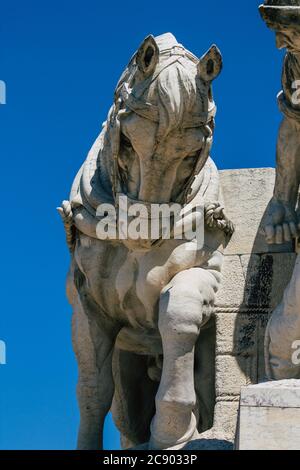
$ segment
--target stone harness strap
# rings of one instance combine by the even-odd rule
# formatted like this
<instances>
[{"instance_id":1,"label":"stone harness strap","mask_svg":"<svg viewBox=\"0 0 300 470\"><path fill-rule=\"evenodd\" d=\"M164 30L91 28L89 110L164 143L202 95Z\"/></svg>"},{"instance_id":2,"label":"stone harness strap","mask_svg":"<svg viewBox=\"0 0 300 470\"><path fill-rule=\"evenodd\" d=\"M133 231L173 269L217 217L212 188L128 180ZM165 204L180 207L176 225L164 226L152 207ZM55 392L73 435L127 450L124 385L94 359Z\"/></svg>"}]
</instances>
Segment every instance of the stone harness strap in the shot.
<instances>
[{"instance_id":1,"label":"stone harness strap","mask_svg":"<svg viewBox=\"0 0 300 470\"><path fill-rule=\"evenodd\" d=\"M133 80L135 71L127 79L122 85L119 90L115 113L115 141L113 152L114 165L113 166L113 194L116 201L118 194L122 193L120 184L118 158L119 154L120 136L120 117L128 112L126 108L144 118L155 122L159 122L159 112L158 107L141 99L144 93L157 78L163 70L178 62L184 67L184 63L179 59L186 57L198 64L198 59L181 46L177 45L172 48L161 51L159 55L163 55L169 54L170 56L168 60L161 63L157 68L154 74L143 82L137 90L139 97L135 96L130 88L130 84ZM190 202L189 195L192 190L192 185L196 177L203 167L209 155L212 144L212 123L216 113L216 107L214 103L213 106L201 115L195 115L187 119L183 128L191 128L202 127L205 132L205 142L199 156L193 172L181 194L183 195L183 204ZM198 83L198 88L201 94L203 93ZM206 95L208 92L207 86L205 87ZM125 105L126 109L121 107Z\"/></svg>"}]
</instances>

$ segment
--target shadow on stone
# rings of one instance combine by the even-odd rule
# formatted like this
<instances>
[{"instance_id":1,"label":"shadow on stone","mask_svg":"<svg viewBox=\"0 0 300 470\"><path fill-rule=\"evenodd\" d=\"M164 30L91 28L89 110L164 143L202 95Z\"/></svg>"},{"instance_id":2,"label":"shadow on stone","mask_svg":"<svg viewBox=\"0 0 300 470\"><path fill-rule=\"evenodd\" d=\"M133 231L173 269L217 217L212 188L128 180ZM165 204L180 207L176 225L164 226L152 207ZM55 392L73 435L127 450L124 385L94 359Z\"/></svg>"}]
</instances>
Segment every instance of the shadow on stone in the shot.
<instances>
[{"instance_id":1,"label":"shadow on stone","mask_svg":"<svg viewBox=\"0 0 300 470\"><path fill-rule=\"evenodd\" d=\"M215 439L199 439L189 442L182 450L194 451L199 450L207 451L214 450L223 450L221 451L229 450L227 451L233 450L234 446L233 443L227 440Z\"/></svg>"},{"instance_id":2,"label":"shadow on stone","mask_svg":"<svg viewBox=\"0 0 300 470\"><path fill-rule=\"evenodd\" d=\"M234 444L227 440L223 439L205 438L200 439L196 439L187 443L185 447L180 450L183 451L209 451L213 450L228 451L234 450ZM128 450L148 450L148 442L143 444Z\"/></svg>"}]
</instances>

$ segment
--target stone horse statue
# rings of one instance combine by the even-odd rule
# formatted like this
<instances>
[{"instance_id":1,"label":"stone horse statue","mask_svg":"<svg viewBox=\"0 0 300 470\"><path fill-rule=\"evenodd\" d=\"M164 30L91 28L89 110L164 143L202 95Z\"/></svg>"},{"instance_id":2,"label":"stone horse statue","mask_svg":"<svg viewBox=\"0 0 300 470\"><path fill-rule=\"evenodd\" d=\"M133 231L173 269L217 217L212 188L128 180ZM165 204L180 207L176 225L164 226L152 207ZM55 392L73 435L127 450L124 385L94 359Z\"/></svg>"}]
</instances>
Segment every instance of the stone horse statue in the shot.
<instances>
[{"instance_id":1,"label":"stone horse statue","mask_svg":"<svg viewBox=\"0 0 300 470\"><path fill-rule=\"evenodd\" d=\"M212 142L216 109L210 86L222 69L222 56L214 45L200 60L178 43L174 36L168 33L158 37L147 37L129 63L116 88L114 102L102 130L74 182L69 201L64 201L59 211L63 219L72 260L67 285L68 298L73 308L73 340L79 366L78 398L80 409L80 425L78 443L80 449L101 449L104 420L110 409L121 433L124 447L147 443L150 449L178 449L212 426L214 399L214 372L213 313L214 300L221 279L222 249L233 231L232 223L227 219L220 201L218 172L209 155ZM205 222L203 239L200 244L194 239L131 239L118 236L114 239L99 239L97 228L101 219L98 209L103 203L118 208L120 195L126 195L130 206L137 202L144 205L181 203L183 209L199 206L203 208L202 217Z\"/></svg>"}]
</instances>

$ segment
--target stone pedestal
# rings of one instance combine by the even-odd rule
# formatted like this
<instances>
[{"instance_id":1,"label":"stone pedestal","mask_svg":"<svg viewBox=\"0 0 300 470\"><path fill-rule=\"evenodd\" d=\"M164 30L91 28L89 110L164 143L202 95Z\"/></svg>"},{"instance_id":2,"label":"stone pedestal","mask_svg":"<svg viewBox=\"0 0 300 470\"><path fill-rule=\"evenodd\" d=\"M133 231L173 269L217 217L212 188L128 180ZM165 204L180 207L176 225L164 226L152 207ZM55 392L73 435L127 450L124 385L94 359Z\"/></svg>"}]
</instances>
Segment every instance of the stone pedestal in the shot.
<instances>
[{"instance_id":1,"label":"stone pedestal","mask_svg":"<svg viewBox=\"0 0 300 470\"><path fill-rule=\"evenodd\" d=\"M263 229L266 210L273 193L275 174L274 168L259 168L255 169L227 170L219 172L227 215L234 222L236 230L226 250L222 272L223 278L215 306L216 326L216 401L214 416L214 426L210 433L213 439L224 439L233 442L235 437L241 387L261 382L265 379L264 348L265 327L272 312L282 299L283 293L292 275L296 257L295 250L292 244L270 245L266 243Z\"/></svg>"},{"instance_id":2,"label":"stone pedestal","mask_svg":"<svg viewBox=\"0 0 300 470\"><path fill-rule=\"evenodd\" d=\"M262 383L258 385L251 385L247 387L242 387L241 394L238 435L236 446L238 450L300 450L300 380L285 380L283 381L278 381Z\"/></svg>"}]
</instances>

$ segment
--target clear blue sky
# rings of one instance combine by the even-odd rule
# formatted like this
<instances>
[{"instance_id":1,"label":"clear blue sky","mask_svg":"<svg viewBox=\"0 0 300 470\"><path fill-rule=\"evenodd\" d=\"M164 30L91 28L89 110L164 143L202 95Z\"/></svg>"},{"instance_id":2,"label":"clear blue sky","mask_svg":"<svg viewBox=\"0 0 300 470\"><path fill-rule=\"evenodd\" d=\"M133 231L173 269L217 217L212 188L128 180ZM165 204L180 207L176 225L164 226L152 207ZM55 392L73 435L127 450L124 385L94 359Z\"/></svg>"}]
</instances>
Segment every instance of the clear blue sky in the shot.
<instances>
[{"instance_id":1,"label":"clear blue sky","mask_svg":"<svg viewBox=\"0 0 300 470\"><path fill-rule=\"evenodd\" d=\"M75 393L77 369L71 346L70 331L71 310L65 298L64 284L69 261L62 225L55 209L62 199L67 197L72 180L97 135L111 105L115 85L133 52L149 33L156 35L170 31L188 48L200 57L214 41L221 48L224 60L224 71L215 84L214 90L218 108L216 135L212 154L220 169L231 168L274 166L276 133L280 119L276 104L276 94L279 90L282 54L275 49L273 34L268 31L259 17L256 0L191 0L185 3L174 0L153 0L149 3L135 0L102 2L98 0L26 0L0 0L0 80L7 82L7 104L0 107L1 205L1 295L0 338L7 343L7 366L0 366L0 449L71 449L75 446L78 415ZM118 436L109 420L105 434L107 448L118 448Z\"/></svg>"}]
</instances>

